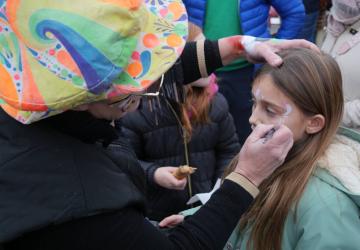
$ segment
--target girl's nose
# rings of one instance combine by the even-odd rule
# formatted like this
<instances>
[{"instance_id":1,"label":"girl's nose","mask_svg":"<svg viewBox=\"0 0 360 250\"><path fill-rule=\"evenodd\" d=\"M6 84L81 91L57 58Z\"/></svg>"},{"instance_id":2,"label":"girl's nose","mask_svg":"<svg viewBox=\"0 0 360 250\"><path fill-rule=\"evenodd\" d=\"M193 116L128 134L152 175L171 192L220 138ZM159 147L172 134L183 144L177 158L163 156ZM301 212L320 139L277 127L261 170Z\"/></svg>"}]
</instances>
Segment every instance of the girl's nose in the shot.
<instances>
[{"instance_id":1,"label":"girl's nose","mask_svg":"<svg viewBox=\"0 0 360 250\"><path fill-rule=\"evenodd\" d=\"M257 125L262 123L261 122L261 121L258 115L257 114L257 109L255 108L254 107L251 115L249 119L249 122L252 127Z\"/></svg>"}]
</instances>

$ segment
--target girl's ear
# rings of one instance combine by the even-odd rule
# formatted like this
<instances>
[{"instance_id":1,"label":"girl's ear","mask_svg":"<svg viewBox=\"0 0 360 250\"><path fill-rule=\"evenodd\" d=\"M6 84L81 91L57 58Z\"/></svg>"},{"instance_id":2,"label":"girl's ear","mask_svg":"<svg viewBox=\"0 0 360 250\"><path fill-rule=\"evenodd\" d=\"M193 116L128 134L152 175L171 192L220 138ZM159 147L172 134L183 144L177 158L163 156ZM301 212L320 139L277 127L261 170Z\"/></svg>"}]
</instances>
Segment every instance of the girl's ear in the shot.
<instances>
[{"instance_id":1,"label":"girl's ear","mask_svg":"<svg viewBox=\"0 0 360 250\"><path fill-rule=\"evenodd\" d=\"M325 117L322 115L319 114L312 116L307 119L306 129L305 130L307 134L313 134L317 133L323 129L325 125Z\"/></svg>"}]
</instances>

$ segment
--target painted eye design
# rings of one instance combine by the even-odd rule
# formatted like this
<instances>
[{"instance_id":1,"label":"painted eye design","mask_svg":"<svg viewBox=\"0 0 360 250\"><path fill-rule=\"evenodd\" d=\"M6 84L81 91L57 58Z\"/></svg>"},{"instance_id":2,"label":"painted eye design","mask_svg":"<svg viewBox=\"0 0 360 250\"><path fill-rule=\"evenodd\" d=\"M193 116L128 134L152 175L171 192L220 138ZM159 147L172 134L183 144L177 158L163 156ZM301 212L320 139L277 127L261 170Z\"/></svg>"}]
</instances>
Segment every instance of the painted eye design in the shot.
<instances>
[{"instance_id":1,"label":"painted eye design","mask_svg":"<svg viewBox=\"0 0 360 250\"><path fill-rule=\"evenodd\" d=\"M265 107L267 108L265 109L267 114L270 116L276 116L277 114L277 112L273 109L269 107Z\"/></svg>"}]
</instances>

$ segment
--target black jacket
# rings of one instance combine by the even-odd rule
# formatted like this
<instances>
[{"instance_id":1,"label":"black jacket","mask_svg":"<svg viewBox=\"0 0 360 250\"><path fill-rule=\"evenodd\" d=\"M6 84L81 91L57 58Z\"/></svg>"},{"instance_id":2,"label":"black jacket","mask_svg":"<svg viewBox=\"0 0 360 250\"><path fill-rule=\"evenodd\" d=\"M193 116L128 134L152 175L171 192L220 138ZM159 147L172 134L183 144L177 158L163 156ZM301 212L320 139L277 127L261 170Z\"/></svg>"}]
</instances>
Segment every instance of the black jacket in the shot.
<instances>
[{"instance_id":1,"label":"black jacket","mask_svg":"<svg viewBox=\"0 0 360 250\"><path fill-rule=\"evenodd\" d=\"M114 157L100 146L93 143L98 140L109 141L117 137L115 130L107 122L95 119L91 115L84 112L69 112L29 125L23 125L11 118L0 107L0 243L17 237L24 233L53 224L59 224L73 219L116 210L129 206L137 206L140 210L144 210L143 195L139 190L144 190L143 173L133 153L124 147L116 152L118 156Z\"/></svg>"},{"instance_id":2,"label":"black jacket","mask_svg":"<svg viewBox=\"0 0 360 250\"><path fill-rule=\"evenodd\" d=\"M143 218L143 205L141 191L144 187L143 174L138 164L134 161L134 157L122 140L118 140L117 145L107 152L93 144L100 139L105 146L118 136L107 122L97 120L83 112L69 112L26 126L20 124L8 116L0 109L0 242L14 238L25 232L33 231L4 245L5 249L30 250L115 249L222 249L226 241L242 215L253 200L251 195L238 185L228 180L213 195L211 200L194 215L179 226L167 238ZM184 68L184 75L193 75L183 81L190 82L200 77L192 67ZM222 63L218 54L218 60L210 60L209 68L216 69L216 62ZM194 54L188 53L187 59L193 60ZM209 54L211 49L204 53ZM213 71L208 68L208 73ZM195 45L190 43L190 47Z\"/></svg>"},{"instance_id":3,"label":"black jacket","mask_svg":"<svg viewBox=\"0 0 360 250\"><path fill-rule=\"evenodd\" d=\"M186 203L189 199L188 187L183 191L165 189L154 183L154 173L157 168L165 166L176 166L185 165L185 150L181 130L181 126L171 110L168 108L163 108L167 105L162 99L162 108L150 113L146 100L143 102L141 108L137 111L126 116L117 123L126 138L128 138L140 161L141 165L145 171L149 185L147 194L149 218L153 220L160 220L169 215L177 213L187 208ZM228 106L224 97L218 93L214 97L211 103L210 112L210 123L194 128L191 140L188 145L189 157L189 165L197 168L197 170L191 177L193 194L210 191L218 178L220 178L224 170L232 158L238 153L240 148L232 118L228 111Z\"/></svg>"},{"instance_id":4,"label":"black jacket","mask_svg":"<svg viewBox=\"0 0 360 250\"><path fill-rule=\"evenodd\" d=\"M252 201L252 197L242 188L231 181L226 181L201 210L176 229L167 237L151 225L144 217L143 195L141 191L144 187L142 170L135 160L133 154L124 143L118 143L115 157L112 151L105 152L101 146L95 146L94 141L102 140L105 145L117 136L107 122L98 120L83 112L69 112L29 125L22 125L8 116L0 108L0 246L4 241L13 240L4 244L5 250L68 250L87 249L91 250L106 249L222 249L225 243L239 219Z\"/></svg>"}]
</instances>

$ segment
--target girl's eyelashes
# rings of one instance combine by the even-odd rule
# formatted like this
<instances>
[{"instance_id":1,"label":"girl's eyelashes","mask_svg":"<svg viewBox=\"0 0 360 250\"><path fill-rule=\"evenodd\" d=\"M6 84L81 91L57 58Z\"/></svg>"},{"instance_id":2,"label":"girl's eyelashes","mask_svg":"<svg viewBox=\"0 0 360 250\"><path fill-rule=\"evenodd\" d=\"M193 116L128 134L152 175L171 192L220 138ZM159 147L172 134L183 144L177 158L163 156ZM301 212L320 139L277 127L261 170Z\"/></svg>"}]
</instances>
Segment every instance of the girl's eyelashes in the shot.
<instances>
[{"instance_id":1,"label":"girl's eyelashes","mask_svg":"<svg viewBox=\"0 0 360 250\"><path fill-rule=\"evenodd\" d=\"M262 108L265 110L266 114L270 116L271 117L273 117L277 115L277 112L275 110L268 106L266 104L265 108L263 103L262 105ZM255 98L253 98L251 99L252 105L252 110L254 110L256 108L257 104L257 102Z\"/></svg>"},{"instance_id":2,"label":"girl's eyelashes","mask_svg":"<svg viewBox=\"0 0 360 250\"><path fill-rule=\"evenodd\" d=\"M274 107L266 102L264 102L258 99L254 96L251 98L252 108L253 113L255 109L258 108L265 114L270 118L272 119L279 116L282 116L282 110L279 108ZM258 106L260 107L257 107Z\"/></svg>"},{"instance_id":3,"label":"girl's eyelashes","mask_svg":"<svg viewBox=\"0 0 360 250\"><path fill-rule=\"evenodd\" d=\"M278 115L276 111L269 107L265 107L267 108L265 109L267 114L272 117L276 116L277 115Z\"/></svg>"}]
</instances>

